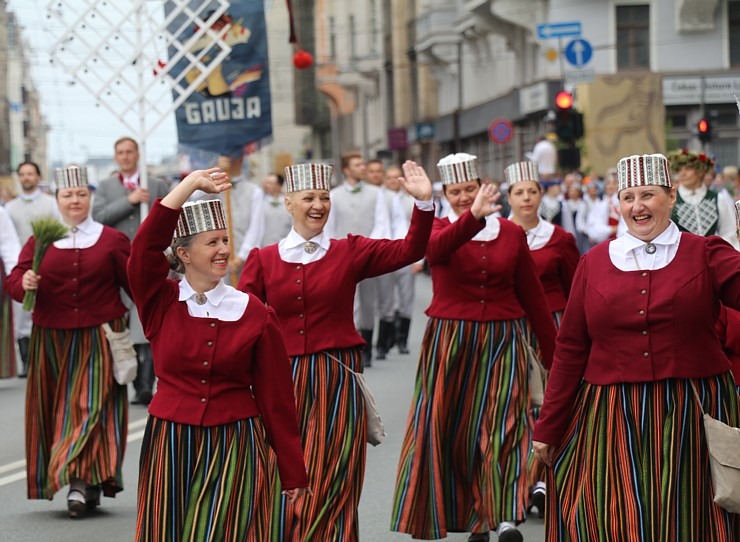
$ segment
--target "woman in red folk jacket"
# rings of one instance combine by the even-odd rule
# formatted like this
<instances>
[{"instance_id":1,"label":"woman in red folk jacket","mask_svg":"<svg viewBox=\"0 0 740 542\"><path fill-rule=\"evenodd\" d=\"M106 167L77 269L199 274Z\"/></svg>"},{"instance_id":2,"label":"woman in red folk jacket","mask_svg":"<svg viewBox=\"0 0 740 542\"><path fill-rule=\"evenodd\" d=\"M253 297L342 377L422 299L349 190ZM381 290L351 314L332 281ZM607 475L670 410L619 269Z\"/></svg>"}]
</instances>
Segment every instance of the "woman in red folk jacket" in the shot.
<instances>
[{"instance_id":1,"label":"woman in red folk jacket","mask_svg":"<svg viewBox=\"0 0 740 542\"><path fill-rule=\"evenodd\" d=\"M521 542L522 536L515 525L525 520L528 496L526 462L532 444L526 415L529 405L526 316L530 320L539 340L545 365L549 366L554 346L555 328L522 228L509 221L491 216L498 209L492 185L480 186L475 156L457 153L442 160L438 166L451 212L447 218L436 220L426 255L432 274L433 299L426 313L429 317L420 355L415 391L399 463L391 529L425 539L444 538L448 532L471 532L470 541L488 541L492 530L496 530L500 541Z\"/></svg>"},{"instance_id":2,"label":"woman in red folk jacket","mask_svg":"<svg viewBox=\"0 0 740 542\"><path fill-rule=\"evenodd\" d=\"M288 236L277 244L251 251L238 285L241 290L253 293L274 309L282 324L292 365L297 407L312 495L299 498L294 506L278 497L273 510L270 540L354 542L358 540L358 506L363 485L367 440L365 403L354 373L363 372L361 352L365 342L355 328L353 314L354 297L357 283L365 279L394 271L422 259L434 218L431 183L422 169L411 161L403 165L405 178L400 179L404 187L416 200L408 236L399 240L378 240L352 235L345 239L330 239L323 230L332 207L329 192L332 167L324 164L303 164L286 168L286 206L295 224Z\"/></svg>"},{"instance_id":3,"label":"woman in red folk jacket","mask_svg":"<svg viewBox=\"0 0 740 542\"><path fill-rule=\"evenodd\" d=\"M56 171L56 198L63 223L70 227L69 234L49 247L37 274L32 269L36 238L31 237L22 250L17 264L4 286L14 299L21 302L26 291L37 290L32 319L26 404L26 442L27 494L29 499L49 499L65 485L70 484L67 505L70 517L78 517L87 509L98 505L101 491L110 498L123 489L122 467L127 435L128 404L126 389L114 380L113 361L102 325L108 323L115 332L125 329L126 308L121 300L120 290L129 288L126 272L126 262L129 256L129 240L124 234L92 220L90 213L91 194L85 168L71 167Z\"/></svg>"},{"instance_id":4,"label":"woman in red folk jacket","mask_svg":"<svg viewBox=\"0 0 740 542\"><path fill-rule=\"evenodd\" d=\"M159 386L151 404L141 452L138 494L138 514L135 539L140 542L203 540L263 542L268 539L265 527L269 516L268 444L276 453L280 478L288 499L295 500L308 485L299 435L288 358L276 313L255 298L223 283L231 253L226 221L220 199L185 203L196 189L215 194L230 188L226 175L215 169L190 173L170 194L155 204L133 240L128 268L133 297L151 347ZM171 264L163 253L171 246L173 268L185 276L180 282L167 279Z\"/></svg>"},{"instance_id":5,"label":"woman in red folk jacket","mask_svg":"<svg viewBox=\"0 0 740 542\"><path fill-rule=\"evenodd\" d=\"M538 180L538 172L536 163L527 161L512 164L505 169L505 176L508 187L508 200L511 207L511 220L523 228L527 237L527 241L540 281L543 286L549 309L556 327L559 328L562 317L570 291L573 278L580 256L574 237L559 226L551 224L540 217L538 212L543 192L542 187ZM544 517L545 492L545 466L530 455L529 480L532 495L530 503L538 508L539 517ZM530 408L530 426L533 427L539 413L539 407ZM536 336L529 327L530 344L536 349Z\"/></svg>"},{"instance_id":6,"label":"woman in red folk jacket","mask_svg":"<svg viewBox=\"0 0 740 542\"><path fill-rule=\"evenodd\" d=\"M628 229L626 235L594 247L580 261L558 335L555 356L540 416L534 430L535 454L549 466L546 538L549 542L609 540L651 541L685 540L740 541L740 517L714 504L708 452L703 430L701 405L706 413L733 427L740 427L740 407L730 364L714 329L721 305L740 310L740 253L718 236L702 237L680 231L670 218L676 199L667 159L660 154L624 157L618 164L620 208Z\"/></svg>"}]
</instances>

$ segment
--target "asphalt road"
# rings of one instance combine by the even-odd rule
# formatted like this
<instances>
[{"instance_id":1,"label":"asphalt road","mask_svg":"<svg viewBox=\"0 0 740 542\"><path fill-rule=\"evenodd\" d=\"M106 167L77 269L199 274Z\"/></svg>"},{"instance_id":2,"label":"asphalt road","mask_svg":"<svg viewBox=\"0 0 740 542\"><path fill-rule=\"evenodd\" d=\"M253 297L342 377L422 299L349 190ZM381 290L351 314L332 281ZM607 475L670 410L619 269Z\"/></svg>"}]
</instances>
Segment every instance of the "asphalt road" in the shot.
<instances>
[{"instance_id":1,"label":"asphalt road","mask_svg":"<svg viewBox=\"0 0 740 542\"><path fill-rule=\"evenodd\" d=\"M26 381L18 379L0 380L0 541L15 542L72 542L99 541L112 542L133 540L136 516L136 488L138 459L146 414L144 407L132 405L129 412L130 424L124 471L124 491L114 499L103 499L101 507L83 519L73 520L67 517L64 489L51 501L28 501L25 496L24 438L23 417ZM397 463L412 393L419 347L426 319L422 311L428 304L431 293L430 280L424 276L417 279L417 310L412 326L409 346L413 353L402 357L394 352L384 361L378 361L365 374L376 398L388 435L384 443L375 448L369 447L364 489L360 508L361 542L378 542L411 541L411 536L388 532ZM543 520L531 518L519 528L527 542L544 540ZM459 542L467 540L467 534L455 534L444 540Z\"/></svg>"}]
</instances>

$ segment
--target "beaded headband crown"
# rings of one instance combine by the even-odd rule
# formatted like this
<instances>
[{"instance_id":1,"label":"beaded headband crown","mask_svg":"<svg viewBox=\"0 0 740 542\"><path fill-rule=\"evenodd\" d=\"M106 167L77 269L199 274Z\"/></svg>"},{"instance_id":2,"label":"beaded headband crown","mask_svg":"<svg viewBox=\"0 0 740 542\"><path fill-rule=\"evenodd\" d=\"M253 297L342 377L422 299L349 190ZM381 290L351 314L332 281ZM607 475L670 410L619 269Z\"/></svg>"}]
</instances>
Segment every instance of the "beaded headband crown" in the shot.
<instances>
[{"instance_id":1,"label":"beaded headband crown","mask_svg":"<svg viewBox=\"0 0 740 542\"><path fill-rule=\"evenodd\" d=\"M58 168L55 170L54 177L57 190L66 188L89 187L86 167L74 166L70 166L65 168Z\"/></svg>"},{"instance_id":2,"label":"beaded headband crown","mask_svg":"<svg viewBox=\"0 0 740 542\"><path fill-rule=\"evenodd\" d=\"M227 229L227 221L222 202L216 199L184 203L173 236L173 238L179 238L209 231Z\"/></svg>"},{"instance_id":3,"label":"beaded headband crown","mask_svg":"<svg viewBox=\"0 0 740 542\"><path fill-rule=\"evenodd\" d=\"M449 154L440 160L437 165L442 184L446 185L462 183L479 179L477 163L477 157L466 153Z\"/></svg>"},{"instance_id":4,"label":"beaded headband crown","mask_svg":"<svg viewBox=\"0 0 740 542\"><path fill-rule=\"evenodd\" d=\"M522 161L524 162L519 162L509 165L505 170L505 178L508 185L510 186L517 182L530 181L539 182L539 177L536 163L529 161Z\"/></svg>"},{"instance_id":5,"label":"beaded headband crown","mask_svg":"<svg viewBox=\"0 0 740 542\"><path fill-rule=\"evenodd\" d=\"M295 192L305 190L324 190L329 191L331 187L331 180L333 169L330 165L315 163L308 163L290 166L285 168L286 192Z\"/></svg>"},{"instance_id":6,"label":"beaded headband crown","mask_svg":"<svg viewBox=\"0 0 740 542\"><path fill-rule=\"evenodd\" d=\"M648 155L634 155L620 159L617 166L618 186L618 191L628 188L650 185L672 187L669 168L669 163L665 156L661 154L652 154Z\"/></svg>"}]
</instances>

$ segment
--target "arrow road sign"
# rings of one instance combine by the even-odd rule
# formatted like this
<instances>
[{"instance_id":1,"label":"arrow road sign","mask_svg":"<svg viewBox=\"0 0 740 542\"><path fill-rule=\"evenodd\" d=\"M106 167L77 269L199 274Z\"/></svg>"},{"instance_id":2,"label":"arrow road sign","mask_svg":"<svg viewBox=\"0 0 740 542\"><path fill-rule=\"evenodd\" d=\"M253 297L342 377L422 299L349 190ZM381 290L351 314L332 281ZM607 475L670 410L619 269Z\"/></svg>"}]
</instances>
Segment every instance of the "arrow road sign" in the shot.
<instances>
[{"instance_id":1,"label":"arrow road sign","mask_svg":"<svg viewBox=\"0 0 740 542\"><path fill-rule=\"evenodd\" d=\"M571 22L549 23L539 24L537 27L537 34L539 39L543 39L563 37L577 37L581 35L581 21L569 21Z\"/></svg>"},{"instance_id":2,"label":"arrow road sign","mask_svg":"<svg viewBox=\"0 0 740 542\"><path fill-rule=\"evenodd\" d=\"M566 60L575 67L582 67L590 61L593 53L593 49L590 43L586 40L578 38L580 39L575 39L569 42L564 51Z\"/></svg>"}]
</instances>

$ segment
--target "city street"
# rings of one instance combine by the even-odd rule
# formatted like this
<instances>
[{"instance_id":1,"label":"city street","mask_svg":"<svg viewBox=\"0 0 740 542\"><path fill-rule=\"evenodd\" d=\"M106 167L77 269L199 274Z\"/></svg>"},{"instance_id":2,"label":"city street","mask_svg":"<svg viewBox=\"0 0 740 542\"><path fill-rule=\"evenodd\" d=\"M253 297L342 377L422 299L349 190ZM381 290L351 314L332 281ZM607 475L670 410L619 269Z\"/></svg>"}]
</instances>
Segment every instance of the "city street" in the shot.
<instances>
[{"instance_id":1,"label":"city street","mask_svg":"<svg viewBox=\"0 0 740 542\"><path fill-rule=\"evenodd\" d=\"M25 482L23 428L25 380L11 379L0 381L0 424L3 434L0 444L0 524L2 528L0 539L11 542L41 541L72 542L99 540L111 542L132 540L136 520L135 503L138 458L146 415L145 408L131 405L128 445L124 470L125 490L114 499L103 499L101 508L81 520L68 519L66 509L65 490L56 495L53 501L30 501L25 498ZM431 281L423 275L417 281L417 309L412 325L410 346L412 354L400 357L395 351L384 361L376 361L372 369L367 371L367 379L375 394L388 435L385 442L378 447L369 449L365 482L360 510L361 538L363 542L411 541L410 536L388 532L396 468L412 393L419 346L426 320L422 311L428 304L431 293ZM532 518L520 528L526 541L541 541L544 537L543 520ZM467 534L455 534L444 540L459 542L467 540Z\"/></svg>"}]
</instances>

